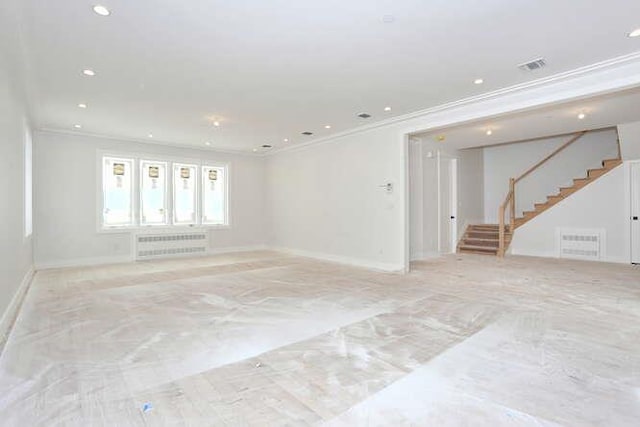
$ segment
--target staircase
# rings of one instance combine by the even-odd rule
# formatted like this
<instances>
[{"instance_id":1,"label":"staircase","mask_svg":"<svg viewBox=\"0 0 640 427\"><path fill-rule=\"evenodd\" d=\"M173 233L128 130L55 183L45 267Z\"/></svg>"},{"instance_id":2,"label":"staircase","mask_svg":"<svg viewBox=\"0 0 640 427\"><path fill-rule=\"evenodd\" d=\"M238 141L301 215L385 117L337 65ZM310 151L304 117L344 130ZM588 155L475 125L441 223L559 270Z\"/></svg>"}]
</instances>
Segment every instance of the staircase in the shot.
<instances>
[{"instance_id":1,"label":"staircase","mask_svg":"<svg viewBox=\"0 0 640 427\"><path fill-rule=\"evenodd\" d=\"M457 248L457 253L470 253L488 255L497 255L499 248L499 224L482 224L480 225L469 225L466 230L462 238L459 242ZM508 229L505 232L506 241L510 243L512 234Z\"/></svg>"},{"instance_id":2,"label":"staircase","mask_svg":"<svg viewBox=\"0 0 640 427\"><path fill-rule=\"evenodd\" d=\"M615 159L607 159L602 162L602 168L587 170L587 178L577 178L573 180L573 185L569 187L564 187L560 188L558 193L547 197L547 201L543 203L538 203L534 205L534 210L523 212L523 217L517 218L515 220L515 228L519 227L537 216L541 213L547 210L567 197L576 192L610 171L622 163L621 159L617 158Z\"/></svg>"},{"instance_id":3,"label":"staircase","mask_svg":"<svg viewBox=\"0 0 640 427\"><path fill-rule=\"evenodd\" d=\"M618 166L622 163L618 144L618 158L602 160L602 167L588 170L585 178L574 178L572 186L560 188L557 194L548 196L544 203L536 203L533 210L523 212L523 217L515 217L515 184L528 175L568 146L572 144L587 132L581 132L518 178L510 180L510 190L504 202L500 207L499 214L500 224L487 224L469 225L457 247L458 253L468 253L503 256L509 245L516 229L552 207L564 199L588 185ZM504 219L508 212L510 219L509 223ZM503 238L501 241L501 229L503 234Z\"/></svg>"}]
</instances>

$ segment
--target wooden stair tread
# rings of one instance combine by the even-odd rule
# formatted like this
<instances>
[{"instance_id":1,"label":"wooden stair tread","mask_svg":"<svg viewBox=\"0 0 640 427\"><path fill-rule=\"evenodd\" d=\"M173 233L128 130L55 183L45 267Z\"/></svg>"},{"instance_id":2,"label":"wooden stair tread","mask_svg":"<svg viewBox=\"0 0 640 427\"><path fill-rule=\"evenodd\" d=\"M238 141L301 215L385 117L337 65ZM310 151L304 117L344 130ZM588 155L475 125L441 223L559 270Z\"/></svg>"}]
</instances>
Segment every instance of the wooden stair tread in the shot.
<instances>
[{"instance_id":1,"label":"wooden stair tread","mask_svg":"<svg viewBox=\"0 0 640 427\"><path fill-rule=\"evenodd\" d=\"M490 255L494 256L498 254L499 246L499 225L495 224L473 224L468 226L457 247L457 251L461 253L468 253L484 255ZM505 233L505 241L508 245L512 238L512 233L507 229Z\"/></svg>"},{"instance_id":2,"label":"wooden stair tread","mask_svg":"<svg viewBox=\"0 0 640 427\"><path fill-rule=\"evenodd\" d=\"M614 167L615 167L622 163L622 160L618 158L616 159L607 159L602 162L604 168L611 169Z\"/></svg>"},{"instance_id":3,"label":"wooden stair tread","mask_svg":"<svg viewBox=\"0 0 640 427\"><path fill-rule=\"evenodd\" d=\"M497 248L481 246L467 245L460 245L458 249L461 250L471 250L475 251L486 252L495 253L497 250Z\"/></svg>"},{"instance_id":4,"label":"wooden stair tread","mask_svg":"<svg viewBox=\"0 0 640 427\"><path fill-rule=\"evenodd\" d=\"M566 198L607 173L622 163L622 159L606 159L602 161L603 168L588 169L586 178L577 178L573 180L573 185L569 187L560 187L558 194L547 196L547 201L542 203L534 203L534 210L524 211L521 217L516 218L514 222L517 228L555 205Z\"/></svg>"}]
</instances>

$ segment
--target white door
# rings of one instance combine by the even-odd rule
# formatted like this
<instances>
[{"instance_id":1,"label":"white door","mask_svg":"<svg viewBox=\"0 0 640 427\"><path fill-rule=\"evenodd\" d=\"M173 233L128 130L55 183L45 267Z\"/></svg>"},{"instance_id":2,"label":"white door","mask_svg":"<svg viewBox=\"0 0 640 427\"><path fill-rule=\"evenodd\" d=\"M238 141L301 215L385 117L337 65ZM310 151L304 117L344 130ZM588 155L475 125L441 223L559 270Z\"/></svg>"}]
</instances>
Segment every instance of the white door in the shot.
<instances>
[{"instance_id":1,"label":"white door","mask_svg":"<svg viewBox=\"0 0 640 427\"><path fill-rule=\"evenodd\" d=\"M631 163L631 184L630 186L631 190L631 262L635 264L640 264L640 163Z\"/></svg>"},{"instance_id":2,"label":"white door","mask_svg":"<svg viewBox=\"0 0 640 427\"><path fill-rule=\"evenodd\" d=\"M439 196L438 200L439 212L439 253L451 253L455 252L457 243L457 224L456 220L457 214L457 159L445 158L440 157L439 162Z\"/></svg>"}]
</instances>

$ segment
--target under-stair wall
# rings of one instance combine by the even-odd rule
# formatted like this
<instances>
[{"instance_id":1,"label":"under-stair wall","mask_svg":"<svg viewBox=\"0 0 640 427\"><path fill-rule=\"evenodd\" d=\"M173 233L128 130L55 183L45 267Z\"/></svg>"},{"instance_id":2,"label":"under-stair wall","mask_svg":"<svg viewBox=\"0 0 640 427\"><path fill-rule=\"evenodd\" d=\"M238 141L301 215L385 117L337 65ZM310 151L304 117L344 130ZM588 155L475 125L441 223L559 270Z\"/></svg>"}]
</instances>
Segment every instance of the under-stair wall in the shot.
<instances>
[{"instance_id":1,"label":"under-stair wall","mask_svg":"<svg viewBox=\"0 0 640 427\"><path fill-rule=\"evenodd\" d=\"M617 133L615 128L588 133L544 164L531 175L525 178L517 184L516 215L522 216L523 211L532 210L535 204L545 201L547 196L556 192L558 188L571 185L574 178L583 177L588 169L600 168L603 159L618 158ZM567 141L570 136L561 136L528 142L488 147L484 149L485 223L497 223L497 208L502 202L509 189L509 178L519 176L529 168L544 158Z\"/></svg>"},{"instance_id":2,"label":"under-stair wall","mask_svg":"<svg viewBox=\"0 0 640 427\"><path fill-rule=\"evenodd\" d=\"M562 229L583 230L597 230L601 232L600 253L600 261L630 263L630 241L628 207L629 208L628 165L624 164L615 168L606 174L537 216L517 229L511 242L510 248L511 254L547 257L559 257L559 233Z\"/></svg>"},{"instance_id":3,"label":"under-stair wall","mask_svg":"<svg viewBox=\"0 0 640 427\"><path fill-rule=\"evenodd\" d=\"M640 160L640 121L635 122L618 125L618 130L620 142L621 154L622 160L626 161L629 160Z\"/></svg>"}]
</instances>

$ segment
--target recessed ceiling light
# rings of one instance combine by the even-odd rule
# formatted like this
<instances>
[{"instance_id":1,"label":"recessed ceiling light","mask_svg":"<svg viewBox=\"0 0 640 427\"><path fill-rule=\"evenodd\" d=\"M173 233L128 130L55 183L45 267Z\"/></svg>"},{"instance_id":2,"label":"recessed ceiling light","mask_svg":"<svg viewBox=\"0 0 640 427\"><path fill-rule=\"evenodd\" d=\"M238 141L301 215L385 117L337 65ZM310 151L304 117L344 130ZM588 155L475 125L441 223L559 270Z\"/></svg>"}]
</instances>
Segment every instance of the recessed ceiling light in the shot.
<instances>
[{"instance_id":1,"label":"recessed ceiling light","mask_svg":"<svg viewBox=\"0 0 640 427\"><path fill-rule=\"evenodd\" d=\"M74 127L74 128L79 129L83 127L79 124L75 124Z\"/></svg>"},{"instance_id":2,"label":"recessed ceiling light","mask_svg":"<svg viewBox=\"0 0 640 427\"><path fill-rule=\"evenodd\" d=\"M392 107L388 106L384 108L384 111L388 111L387 112L392 110Z\"/></svg>"},{"instance_id":3,"label":"recessed ceiling light","mask_svg":"<svg viewBox=\"0 0 640 427\"><path fill-rule=\"evenodd\" d=\"M479 85L483 84L484 82L484 80L480 78L474 80L474 84Z\"/></svg>"},{"instance_id":4,"label":"recessed ceiling light","mask_svg":"<svg viewBox=\"0 0 640 427\"><path fill-rule=\"evenodd\" d=\"M587 116L586 115L585 113L579 113L577 117L579 117L577 118L581 120L583 119Z\"/></svg>"},{"instance_id":5,"label":"recessed ceiling light","mask_svg":"<svg viewBox=\"0 0 640 427\"><path fill-rule=\"evenodd\" d=\"M87 107L87 104L83 103L78 104L78 107L84 109L88 108Z\"/></svg>"},{"instance_id":6,"label":"recessed ceiling light","mask_svg":"<svg viewBox=\"0 0 640 427\"><path fill-rule=\"evenodd\" d=\"M97 14L101 16L109 16L111 12L105 6L99 5L97 5L93 7L93 11Z\"/></svg>"},{"instance_id":7,"label":"recessed ceiling light","mask_svg":"<svg viewBox=\"0 0 640 427\"><path fill-rule=\"evenodd\" d=\"M446 137L446 136L441 134L436 137L437 141L441 142L445 141Z\"/></svg>"},{"instance_id":8,"label":"recessed ceiling light","mask_svg":"<svg viewBox=\"0 0 640 427\"><path fill-rule=\"evenodd\" d=\"M283 139L283 142L289 142L289 140L290 139L287 138Z\"/></svg>"},{"instance_id":9,"label":"recessed ceiling light","mask_svg":"<svg viewBox=\"0 0 640 427\"><path fill-rule=\"evenodd\" d=\"M257 152L259 150L257 148L253 148L252 150L253 152Z\"/></svg>"},{"instance_id":10,"label":"recessed ceiling light","mask_svg":"<svg viewBox=\"0 0 640 427\"><path fill-rule=\"evenodd\" d=\"M93 70L89 69L84 69L83 72L84 75L89 76L95 76L96 73Z\"/></svg>"},{"instance_id":11,"label":"recessed ceiling light","mask_svg":"<svg viewBox=\"0 0 640 427\"><path fill-rule=\"evenodd\" d=\"M211 142L207 142L209 141L205 142L206 147L207 146L210 146L211 144Z\"/></svg>"},{"instance_id":12,"label":"recessed ceiling light","mask_svg":"<svg viewBox=\"0 0 640 427\"><path fill-rule=\"evenodd\" d=\"M325 127L324 125L325 129L331 129L331 125L325 125Z\"/></svg>"},{"instance_id":13,"label":"recessed ceiling light","mask_svg":"<svg viewBox=\"0 0 640 427\"><path fill-rule=\"evenodd\" d=\"M628 33L628 37L640 37L640 28L633 30L632 32Z\"/></svg>"},{"instance_id":14,"label":"recessed ceiling light","mask_svg":"<svg viewBox=\"0 0 640 427\"><path fill-rule=\"evenodd\" d=\"M489 129L486 131L486 135L489 136L491 136L493 132L491 131L493 130Z\"/></svg>"},{"instance_id":15,"label":"recessed ceiling light","mask_svg":"<svg viewBox=\"0 0 640 427\"><path fill-rule=\"evenodd\" d=\"M220 125L221 124L217 121L214 121L213 124L215 127L219 127Z\"/></svg>"},{"instance_id":16,"label":"recessed ceiling light","mask_svg":"<svg viewBox=\"0 0 640 427\"><path fill-rule=\"evenodd\" d=\"M149 133L148 136L149 138L153 138L153 134L151 133Z\"/></svg>"}]
</instances>

